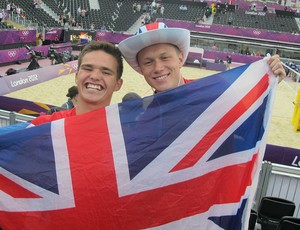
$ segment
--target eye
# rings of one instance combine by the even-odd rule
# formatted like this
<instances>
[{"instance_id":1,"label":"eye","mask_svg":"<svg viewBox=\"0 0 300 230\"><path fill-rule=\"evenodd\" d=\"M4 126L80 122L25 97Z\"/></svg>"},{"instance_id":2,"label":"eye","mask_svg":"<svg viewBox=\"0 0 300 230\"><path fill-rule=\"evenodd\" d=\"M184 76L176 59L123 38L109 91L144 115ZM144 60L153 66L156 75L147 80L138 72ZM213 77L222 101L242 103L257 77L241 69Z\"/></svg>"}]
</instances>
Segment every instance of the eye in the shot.
<instances>
[{"instance_id":1,"label":"eye","mask_svg":"<svg viewBox=\"0 0 300 230\"><path fill-rule=\"evenodd\" d=\"M113 74L109 71L103 71L103 74L106 75L111 75Z\"/></svg>"},{"instance_id":2,"label":"eye","mask_svg":"<svg viewBox=\"0 0 300 230\"><path fill-rule=\"evenodd\" d=\"M151 65L152 61L146 61L145 60L144 65L148 66Z\"/></svg>"},{"instance_id":3,"label":"eye","mask_svg":"<svg viewBox=\"0 0 300 230\"><path fill-rule=\"evenodd\" d=\"M87 66L83 66L80 68L86 71L92 71L94 69L91 67Z\"/></svg>"}]
</instances>

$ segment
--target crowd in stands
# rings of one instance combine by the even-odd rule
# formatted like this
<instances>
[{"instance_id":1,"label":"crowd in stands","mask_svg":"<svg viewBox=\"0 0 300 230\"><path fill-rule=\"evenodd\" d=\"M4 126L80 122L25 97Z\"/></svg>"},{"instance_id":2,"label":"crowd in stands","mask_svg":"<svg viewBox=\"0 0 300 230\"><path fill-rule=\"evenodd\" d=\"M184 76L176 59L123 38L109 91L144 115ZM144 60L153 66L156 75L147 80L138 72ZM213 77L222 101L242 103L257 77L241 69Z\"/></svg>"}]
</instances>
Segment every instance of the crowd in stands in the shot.
<instances>
[{"instance_id":1,"label":"crowd in stands","mask_svg":"<svg viewBox=\"0 0 300 230\"><path fill-rule=\"evenodd\" d=\"M81 20L86 17L87 17L89 12L88 9L83 8L80 6L78 6L77 11L77 15L80 17L76 19L76 16L71 15L71 11L66 12L65 13L66 9L63 10L63 15L62 13L59 17L59 22L62 27L69 29L82 29ZM95 26L94 23L91 22L90 24L90 28L91 30L95 30ZM60 7L64 7L63 3Z\"/></svg>"},{"instance_id":2,"label":"crowd in stands","mask_svg":"<svg viewBox=\"0 0 300 230\"><path fill-rule=\"evenodd\" d=\"M142 8L141 2L134 2L132 6L133 13L138 13L142 11L144 13L150 13L148 14L153 15L158 14L163 15L164 13L165 8L164 7L161 3L156 3L155 0L151 1L153 2L148 1L143 4L143 6Z\"/></svg>"},{"instance_id":3,"label":"crowd in stands","mask_svg":"<svg viewBox=\"0 0 300 230\"><path fill-rule=\"evenodd\" d=\"M63 13L59 13L59 22L60 26L70 29L100 29L102 23L93 21L96 19L89 18L89 14L90 10L84 6L76 5L77 9L70 9L71 3L61 0L55 0L59 9L62 9ZM235 7L230 0L218 0L210 2L200 1L202 3L207 3L204 15L200 15L191 19L193 22L196 18L196 22L200 24L206 22L210 17L214 16L214 18L218 15L225 14L230 10L233 14L226 19L226 24L233 25L231 26L247 27L247 25L237 25L237 23L234 19L236 13L232 11ZM162 1L156 2L156 0L147 1L143 0L137 1L132 0L132 7L133 15L140 14L150 14L151 19L154 20L159 17L161 18L165 17L165 8L166 6L168 11L172 4L167 2L162 5ZM271 8L268 7L267 3L263 3L263 7L260 3L253 2L246 11L257 12L270 12ZM25 12L23 9L13 2L7 2L7 10L21 17L25 17ZM179 11L188 13L193 11L194 6L187 3L188 4L177 4L177 10ZM115 10L111 16L114 25L119 23L122 24L122 18L119 18L121 12ZM39 8L41 7L41 0L33 0L34 7ZM288 32L295 34L299 34L299 29L296 28ZM121 11L122 2L117 4L117 8ZM222 24L215 19L212 24ZM184 19L178 18L178 20L189 20L186 16L186 14ZM106 29L114 30L115 26ZM249 25L249 27L256 28L255 25ZM269 30L277 30L278 28L273 29L271 26ZM286 10L291 10L291 8L286 6ZM240 20L247 21L248 19L246 18ZM84 18L88 18L87 20L83 20ZM124 27L124 31L128 30ZM148 16L145 16L146 21ZM256 29L262 29L261 27ZM284 30L279 32L285 32ZM284 29L283 25L282 29Z\"/></svg>"},{"instance_id":4,"label":"crowd in stands","mask_svg":"<svg viewBox=\"0 0 300 230\"><path fill-rule=\"evenodd\" d=\"M141 2L134 2L132 6L133 13L142 13L141 19L141 23L142 25L151 23L151 22L155 21L155 18L159 16L162 17L164 13L165 8L164 7L161 3L156 3L155 0L151 2L149 1L145 2L142 8Z\"/></svg>"},{"instance_id":5,"label":"crowd in stands","mask_svg":"<svg viewBox=\"0 0 300 230\"><path fill-rule=\"evenodd\" d=\"M100 21L90 16L89 4L88 6L82 4L75 6L70 10L70 4L67 8L65 0L56 0L58 8L62 9L63 13L59 17L59 24L63 27L69 29L86 29L95 30L99 29L104 30L113 30L116 29L109 26L110 21ZM141 15L140 19L142 24L146 24L154 21L158 18L168 17L170 11L173 4L161 1L157 2L154 0L146 1L140 0L138 1L132 0L132 5L129 5L129 11L131 7L133 13L129 16L135 16ZM200 24L205 23L210 17L214 17L213 24L221 24L216 20L218 15L229 15L226 19L226 24L228 25L236 26L237 19L233 17L239 13L231 6L233 6L231 1L217 0L218 1L208 2L205 8L205 13L203 17L196 18L196 22ZM259 3L253 2L248 8L244 10L244 14L241 14L244 22L245 11L258 12L266 12L270 13L272 9L267 3ZM13 2L7 2L7 9L14 14L22 16L25 13L23 9ZM180 13L189 15L195 7L187 3L188 4L177 4L175 9ZM260 52L254 51L240 50L241 54L260 56ZM120 1L117 5L116 9L112 16L117 19L115 14L117 11L118 17L120 15L117 10L124 10ZM38 8L41 4L41 0L33 0L33 7ZM296 28L289 33L295 34L299 34L299 28ZM116 24L117 21L122 21L122 19L115 20L111 20ZM88 28L82 21L88 21ZM256 21L265 18L263 17L257 17ZM199 1L202 3L207 3L204 1ZM286 10L291 10L291 8L286 8Z\"/></svg>"},{"instance_id":6,"label":"crowd in stands","mask_svg":"<svg viewBox=\"0 0 300 230\"><path fill-rule=\"evenodd\" d=\"M11 13L11 14L15 15L19 18L20 18L24 19L25 17L25 11L18 5L17 5L13 2L7 2L6 8L7 12Z\"/></svg>"},{"instance_id":7,"label":"crowd in stands","mask_svg":"<svg viewBox=\"0 0 300 230\"><path fill-rule=\"evenodd\" d=\"M37 8L41 8L41 0L34 0L34 7Z\"/></svg>"}]
</instances>

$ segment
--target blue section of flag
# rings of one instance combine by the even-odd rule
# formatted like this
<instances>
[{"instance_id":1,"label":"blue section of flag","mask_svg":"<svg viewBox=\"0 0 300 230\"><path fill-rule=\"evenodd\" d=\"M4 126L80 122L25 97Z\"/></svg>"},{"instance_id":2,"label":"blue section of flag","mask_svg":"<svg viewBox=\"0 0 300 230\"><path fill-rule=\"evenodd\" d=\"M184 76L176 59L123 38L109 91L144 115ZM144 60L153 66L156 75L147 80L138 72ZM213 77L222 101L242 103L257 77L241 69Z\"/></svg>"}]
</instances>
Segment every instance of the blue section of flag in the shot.
<instances>
[{"instance_id":1,"label":"blue section of flag","mask_svg":"<svg viewBox=\"0 0 300 230\"><path fill-rule=\"evenodd\" d=\"M18 123L11 125L3 127L0 128L0 135L5 134L19 130L26 128L29 124L28 122L20 122L22 123Z\"/></svg>"},{"instance_id":2,"label":"blue section of flag","mask_svg":"<svg viewBox=\"0 0 300 230\"><path fill-rule=\"evenodd\" d=\"M131 178L135 177L138 173L142 170L179 136L173 134L175 133L181 133L188 127L210 106L211 102L215 100L223 94L226 89L247 69L249 64L241 67L192 82L169 91L157 94L140 100L130 101L126 103L119 104L120 117L122 125L122 129L125 141L127 155ZM132 123L132 117L135 117L136 122ZM170 101L175 103L169 103Z\"/></svg>"},{"instance_id":3,"label":"blue section of flag","mask_svg":"<svg viewBox=\"0 0 300 230\"><path fill-rule=\"evenodd\" d=\"M263 124L264 114L268 97L266 97L263 104L236 130L233 134L229 136L215 152L208 161L233 153L237 151L243 151L249 149L254 148L257 142L257 140L261 140L264 130ZM255 124L255 126L252 125Z\"/></svg>"},{"instance_id":4,"label":"blue section of flag","mask_svg":"<svg viewBox=\"0 0 300 230\"><path fill-rule=\"evenodd\" d=\"M238 209L236 214L234 215L226 215L217 217L215 216L207 218L212 221L219 226L224 229L237 230L243 229L242 228L242 224L241 222L243 214L245 210L246 202L247 204L247 199L244 199L241 203L241 207Z\"/></svg>"},{"instance_id":5,"label":"blue section of flag","mask_svg":"<svg viewBox=\"0 0 300 230\"><path fill-rule=\"evenodd\" d=\"M58 194L57 180L54 154L51 135L51 126L49 122L47 124L17 131L5 135L1 135L0 142L0 167L38 186ZM34 146L32 143L31 139L34 139Z\"/></svg>"}]
</instances>

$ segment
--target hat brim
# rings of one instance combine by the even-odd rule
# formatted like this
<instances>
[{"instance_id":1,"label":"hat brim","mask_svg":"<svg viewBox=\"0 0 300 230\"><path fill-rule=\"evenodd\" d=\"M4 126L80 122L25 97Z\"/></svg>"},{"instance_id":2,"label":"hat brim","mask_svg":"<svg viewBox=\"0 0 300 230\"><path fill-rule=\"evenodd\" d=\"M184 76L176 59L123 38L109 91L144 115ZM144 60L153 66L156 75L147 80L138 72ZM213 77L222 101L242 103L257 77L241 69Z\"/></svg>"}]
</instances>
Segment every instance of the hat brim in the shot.
<instances>
[{"instance_id":1,"label":"hat brim","mask_svg":"<svg viewBox=\"0 0 300 230\"><path fill-rule=\"evenodd\" d=\"M145 33L138 34L128 38L120 42L118 46L125 59L132 68L141 74L141 71L137 62L136 56L141 50L149 46L156 44L163 43L167 43L172 44L178 47L182 51L185 63L189 51L190 41L190 31L186 29L178 28L163 28L165 29L160 29L149 31Z\"/></svg>"}]
</instances>

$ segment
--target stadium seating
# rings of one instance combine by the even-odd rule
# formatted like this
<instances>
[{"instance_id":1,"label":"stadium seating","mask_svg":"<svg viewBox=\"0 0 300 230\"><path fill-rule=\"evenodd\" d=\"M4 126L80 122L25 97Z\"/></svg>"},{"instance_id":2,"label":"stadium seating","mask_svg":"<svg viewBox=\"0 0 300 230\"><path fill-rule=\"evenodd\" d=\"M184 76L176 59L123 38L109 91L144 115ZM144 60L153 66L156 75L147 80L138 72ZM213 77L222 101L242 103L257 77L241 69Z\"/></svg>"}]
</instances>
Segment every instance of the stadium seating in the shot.
<instances>
[{"instance_id":1,"label":"stadium seating","mask_svg":"<svg viewBox=\"0 0 300 230\"><path fill-rule=\"evenodd\" d=\"M63 10L64 10L62 6L57 4L55 1L51 0L43 0L44 4L45 4L54 12L58 15L58 16L63 14L64 13Z\"/></svg>"},{"instance_id":2,"label":"stadium seating","mask_svg":"<svg viewBox=\"0 0 300 230\"><path fill-rule=\"evenodd\" d=\"M133 0L97 0L101 9L91 9L89 0L62 0L58 1L48 0L43 0L43 3L49 7L56 15L51 16L42 9L38 9L34 8L33 3L29 4L21 0L15 0L15 4L20 6L25 10L26 18L35 22L42 26L55 27L60 27L57 18L64 13L68 13L70 12L77 22L80 22L83 29L90 29L92 22L96 30L100 29L104 24L107 30L116 31L126 31L139 19L143 12L139 12L133 13L132 6L135 1ZM280 32L295 33L300 33L300 30L294 17L290 17L285 15L267 14L264 16L257 14L246 14L244 10L232 10L224 13L215 14L213 18L213 24L228 25L230 20L231 26L246 28L260 29ZM190 21L195 22L196 19L203 18L205 11L205 5L197 4L194 2L185 2L188 10L180 10L179 7L182 2L176 1L163 1L162 3L165 9L164 15L154 14L154 19L161 18L175 20ZM79 6L83 9L87 9L88 13L86 17L81 17L77 11ZM2 0L0 4L1 8L6 8L6 3ZM142 0L138 2L143 6L148 0Z\"/></svg>"},{"instance_id":3,"label":"stadium seating","mask_svg":"<svg viewBox=\"0 0 300 230\"><path fill-rule=\"evenodd\" d=\"M285 32L289 33L296 32L300 33L297 23L294 17L286 17L272 14L263 16L259 15L250 14L246 14L242 11L235 11L237 12L229 11L231 12L222 13L214 16L213 24L228 25L229 18L233 19L232 20L231 25L236 27L240 27L258 29L270 30L271 31Z\"/></svg>"},{"instance_id":4,"label":"stadium seating","mask_svg":"<svg viewBox=\"0 0 300 230\"><path fill-rule=\"evenodd\" d=\"M261 200L258 210L258 221L261 225L261 229L264 230L276 230L282 217L287 216L293 216L295 209L295 203L291 201L284 199L276 197L263 197Z\"/></svg>"},{"instance_id":5,"label":"stadium seating","mask_svg":"<svg viewBox=\"0 0 300 230\"><path fill-rule=\"evenodd\" d=\"M60 24L46 12L43 9L34 7L33 0L30 4L26 1L20 0L16 0L14 1L15 5L18 5L25 11L26 19L30 20L35 23L36 23L40 26L46 26L44 25L51 27L58 27L59 25Z\"/></svg>"},{"instance_id":6,"label":"stadium seating","mask_svg":"<svg viewBox=\"0 0 300 230\"><path fill-rule=\"evenodd\" d=\"M278 226L277 230L299 230L300 228L300 218L293 217L289 216L284 216L286 217L282 217Z\"/></svg>"},{"instance_id":7,"label":"stadium seating","mask_svg":"<svg viewBox=\"0 0 300 230\"><path fill-rule=\"evenodd\" d=\"M5 22L0 22L0 30L6 30L13 29L13 26L11 25L9 25Z\"/></svg>"},{"instance_id":8,"label":"stadium seating","mask_svg":"<svg viewBox=\"0 0 300 230\"><path fill-rule=\"evenodd\" d=\"M249 225L248 230L255 230L256 223L257 217L257 212L255 210L251 209L251 211L249 221Z\"/></svg>"}]
</instances>

